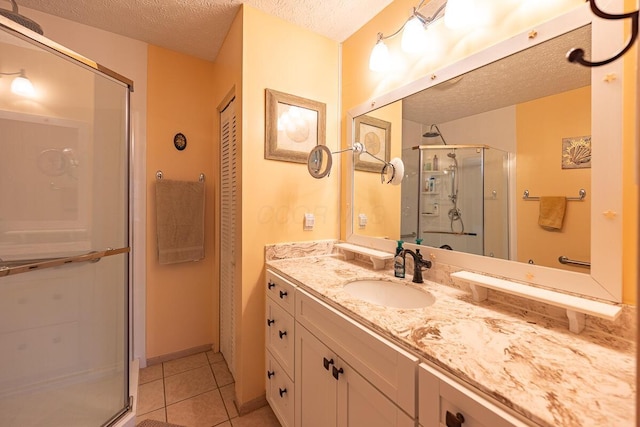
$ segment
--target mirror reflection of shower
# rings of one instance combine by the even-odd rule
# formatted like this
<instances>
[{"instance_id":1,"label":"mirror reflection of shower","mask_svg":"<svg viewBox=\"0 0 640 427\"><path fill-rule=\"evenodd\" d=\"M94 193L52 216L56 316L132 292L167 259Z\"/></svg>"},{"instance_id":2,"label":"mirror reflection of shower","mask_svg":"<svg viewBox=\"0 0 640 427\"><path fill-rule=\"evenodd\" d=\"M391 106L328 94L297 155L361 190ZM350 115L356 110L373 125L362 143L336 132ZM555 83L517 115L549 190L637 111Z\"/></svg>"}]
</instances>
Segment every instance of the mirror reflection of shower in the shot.
<instances>
[{"instance_id":1,"label":"mirror reflection of shower","mask_svg":"<svg viewBox=\"0 0 640 427\"><path fill-rule=\"evenodd\" d=\"M509 236L504 227L508 213L508 157L505 151L478 144L423 144L402 151L409 173L402 187L402 199L401 238L406 239L422 239L422 245L440 248L447 248L468 253L489 255L507 259L509 251ZM419 135L424 136L423 130Z\"/></svg>"},{"instance_id":2,"label":"mirror reflection of shower","mask_svg":"<svg viewBox=\"0 0 640 427\"><path fill-rule=\"evenodd\" d=\"M441 132L436 124L431 124L430 127L429 131L423 134L423 137L428 138L435 138L439 137L441 138L444 145L448 145L447 144Z\"/></svg>"},{"instance_id":3,"label":"mirror reflection of shower","mask_svg":"<svg viewBox=\"0 0 640 427\"><path fill-rule=\"evenodd\" d=\"M458 162L456 156L455 150L447 154L447 157L451 158L452 162L444 172L450 176L450 193L448 197L452 204L452 206L447 213L450 220L450 228L452 232L464 233L464 225L461 211L458 207L458 193L459 187L458 183L459 179L458 174ZM457 227L453 227L455 222L459 223Z\"/></svg>"}]
</instances>

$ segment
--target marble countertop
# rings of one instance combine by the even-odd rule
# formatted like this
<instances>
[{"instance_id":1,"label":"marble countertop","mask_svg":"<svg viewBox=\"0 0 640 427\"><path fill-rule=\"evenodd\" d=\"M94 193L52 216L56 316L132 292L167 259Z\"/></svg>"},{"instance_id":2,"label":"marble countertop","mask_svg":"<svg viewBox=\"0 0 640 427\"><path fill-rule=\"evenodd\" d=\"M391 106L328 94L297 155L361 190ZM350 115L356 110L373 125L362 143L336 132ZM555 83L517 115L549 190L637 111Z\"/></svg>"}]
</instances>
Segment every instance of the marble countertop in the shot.
<instances>
[{"instance_id":1,"label":"marble countertop","mask_svg":"<svg viewBox=\"0 0 640 427\"><path fill-rule=\"evenodd\" d=\"M635 425L635 343L588 329L579 334L572 333L549 318L492 301L474 302L470 294L456 288L427 281L423 284L413 284L409 279L395 279L391 271L375 271L360 263L329 256L308 257L268 261L266 265L306 290L387 338L478 389L530 420L544 427L577 426L609 426L622 427ZM379 306L355 299L342 289L344 284L357 279L382 279L427 290L437 301L429 307L417 309L398 309Z\"/></svg>"}]
</instances>

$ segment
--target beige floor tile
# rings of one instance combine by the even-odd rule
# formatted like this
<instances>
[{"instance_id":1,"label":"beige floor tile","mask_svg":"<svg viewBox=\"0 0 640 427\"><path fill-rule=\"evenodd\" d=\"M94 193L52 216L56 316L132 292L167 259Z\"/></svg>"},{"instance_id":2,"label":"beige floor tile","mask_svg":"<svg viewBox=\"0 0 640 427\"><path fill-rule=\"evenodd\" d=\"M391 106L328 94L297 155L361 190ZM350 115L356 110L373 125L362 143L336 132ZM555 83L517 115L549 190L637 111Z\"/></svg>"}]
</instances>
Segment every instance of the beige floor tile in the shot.
<instances>
[{"instance_id":1,"label":"beige floor tile","mask_svg":"<svg viewBox=\"0 0 640 427\"><path fill-rule=\"evenodd\" d=\"M269 406L267 405L241 417L232 418L231 423L233 427L281 427L281 426L275 415Z\"/></svg>"},{"instance_id":2,"label":"beige floor tile","mask_svg":"<svg viewBox=\"0 0 640 427\"><path fill-rule=\"evenodd\" d=\"M209 351L206 353L209 361L209 363L213 363L225 361L224 356L219 352L214 353L213 351Z\"/></svg>"},{"instance_id":3,"label":"beige floor tile","mask_svg":"<svg viewBox=\"0 0 640 427\"><path fill-rule=\"evenodd\" d=\"M164 407L165 405L165 398L164 400L165 392L162 378L139 386L138 393L137 414L145 414Z\"/></svg>"},{"instance_id":4,"label":"beige floor tile","mask_svg":"<svg viewBox=\"0 0 640 427\"><path fill-rule=\"evenodd\" d=\"M238 417L238 412L234 401L235 399L235 384L233 383L219 388L222 396L222 398L230 418Z\"/></svg>"},{"instance_id":5,"label":"beige floor tile","mask_svg":"<svg viewBox=\"0 0 640 427\"><path fill-rule=\"evenodd\" d=\"M233 383L234 379L227 366L226 362L218 362L211 364L217 385L220 387Z\"/></svg>"},{"instance_id":6,"label":"beige floor tile","mask_svg":"<svg viewBox=\"0 0 640 427\"><path fill-rule=\"evenodd\" d=\"M223 422L228 419L228 416L221 397L220 393L217 389L167 406L167 422L181 425L189 427L209 427Z\"/></svg>"},{"instance_id":7,"label":"beige floor tile","mask_svg":"<svg viewBox=\"0 0 640 427\"><path fill-rule=\"evenodd\" d=\"M137 425L144 420L147 419L159 421L166 422L166 414L164 406L163 408L150 412L146 414L136 416L136 425Z\"/></svg>"},{"instance_id":8,"label":"beige floor tile","mask_svg":"<svg viewBox=\"0 0 640 427\"><path fill-rule=\"evenodd\" d=\"M165 378L165 384L166 404L168 405L209 391L217 389L216 383L210 368L208 364L205 366L191 370Z\"/></svg>"},{"instance_id":9,"label":"beige floor tile","mask_svg":"<svg viewBox=\"0 0 640 427\"><path fill-rule=\"evenodd\" d=\"M139 384L144 384L156 380L163 378L163 367L161 363L156 365L149 366L145 368L139 370Z\"/></svg>"},{"instance_id":10,"label":"beige floor tile","mask_svg":"<svg viewBox=\"0 0 640 427\"><path fill-rule=\"evenodd\" d=\"M180 373L207 365L209 363L205 352L169 361L163 363L164 369L164 376L166 377Z\"/></svg>"},{"instance_id":11,"label":"beige floor tile","mask_svg":"<svg viewBox=\"0 0 640 427\"><path fill-rule=\"evenodd\" d=\"M217 424L213 427L232 427L231 422L228 420L220 424Z\"/></svg>"}]
</instances>

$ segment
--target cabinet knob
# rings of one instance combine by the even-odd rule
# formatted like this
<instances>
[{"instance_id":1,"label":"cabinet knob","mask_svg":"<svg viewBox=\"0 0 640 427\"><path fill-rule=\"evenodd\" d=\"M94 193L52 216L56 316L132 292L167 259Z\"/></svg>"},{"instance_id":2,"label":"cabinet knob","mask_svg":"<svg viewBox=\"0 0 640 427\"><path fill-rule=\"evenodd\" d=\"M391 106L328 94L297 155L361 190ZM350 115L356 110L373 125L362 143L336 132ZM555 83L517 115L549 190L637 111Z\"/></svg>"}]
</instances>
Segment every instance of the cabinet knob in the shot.
<instances>
[{"instance_id":1,"label":"cabinet knob","mask_svg":"<svg viewBox=\"0 0 640 427\"><path fill-rule=\"evenodd\" d=\"M270 280L268 283L268 289L271 289L276 286L276 284L271 282Z\"/></svg>"},{"instance_id":2,"label":"cabinet knob","mask_svg":"<svg viewBox=\"0 0 640 427\"><path fill-rule=\"evenodd\" d=\"M339 375L344 373L344 372L343 368L339 368L339 369L334 366L332 368L332 373L333 377L337 380L339 379Z\"/></svg>"},{"instance_id":3,"label":"cabinet knob","mask_svg":"<svg viewBox=\"0 0 640 427\"><path fill-rule=\"evenodd\" d=\"M454 414L448 411L446 413L446 426L449 427L461 427L465 420L463 415L459 412L454 415Z\"/></svg>"},{"instance_id":4,"label":"cabinet knob","mask_svg":"<svg viewBox=\"0 0 640 427\"><path fill-rule=\"evenodd\" d=\"M269 379L276 374L275 373L274 371L273 371L267 371L267 375Z\"/></svg>"},{"instance_id":5,"label":"cabinet knob","mask_svg":"<svg viewBox=\"0 0 640 427\"><path fill-rule=\"evenodd\" d=\"M280 291L279 294L281 299L284 299L285 296L287 296L287 291Z\"/></svg>"},{"instance_id":6,"label":"cabinet knob","mask_svg":"<svg viewBox=\"0 0 640 427\"><path fill-rule=\"evenodd\" d=\"M282 397L287 393L287 389L285 388L286 389L279 388L279 393L281 398Z\"/></svg>"},{"instance_id":7,"label":"cabinet knob","mask_svg":"<svg viewBox=\"0 0 640 427\"><path fill-rule=\"evenodd\" d=\"M274 323L275 323L275 320L271 319L267 319L267 325L270 326Z\"/></svg>"},{"instance_id":8,"label":"cabinet knob","mask_svg":"<svg viewBox=\"0 0 640 427\"><path fill-rule=\"evenodd\" d=\"M328 370L330 365L334 364L334 360L332 359L328 360L327 358L323 358L323 364L325 369Z\"/></svg>"},{"instance_id":9,"label":"cabinet knob","mask_svg":"<svg viewBox=\"0 0 640 427\"><path fill-rule=\"evenodd\" d=\"M279 331L279 335L280 339L284 339L282 338L287 335L287 332L285 331Z\"/></svg>"}]
</instances>

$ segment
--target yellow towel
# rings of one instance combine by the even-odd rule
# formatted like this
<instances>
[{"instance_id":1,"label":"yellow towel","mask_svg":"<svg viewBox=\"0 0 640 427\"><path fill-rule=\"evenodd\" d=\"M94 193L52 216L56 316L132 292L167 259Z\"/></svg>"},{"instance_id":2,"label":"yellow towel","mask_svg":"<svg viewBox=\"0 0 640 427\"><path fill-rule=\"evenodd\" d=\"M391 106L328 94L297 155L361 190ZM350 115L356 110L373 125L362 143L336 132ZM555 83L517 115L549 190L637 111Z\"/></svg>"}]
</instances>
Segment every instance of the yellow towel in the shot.
<instances>
[{"instance_id":1,"label":"yellow towel","mask_svg":"<svg viewBox=\"0 0 640 427\"><path fill-rule=\"evenodd\" d=\"M190 261L197 261L204 258L204 209L205 191L204 182L192 182L161 179L156 182L156 208L158 257L160 264L169 264Z\"/></svg>"},{"instance_id":2,"label":"yellow towel","mask_svg":"<svg viewBox=\"0 0 640 427\"><path fill-rule=\"evenodd\" d=\"M560 230L562 227L563 219L565 214L566 204L566 197L556 196L547 196L543 197L540 197L539 208L539 215L538 224L544 228L552 230Z\"/></svg>"}]
</instances>

